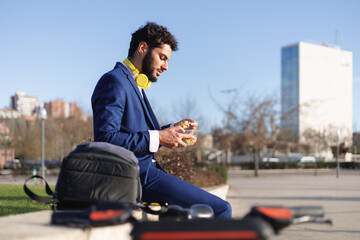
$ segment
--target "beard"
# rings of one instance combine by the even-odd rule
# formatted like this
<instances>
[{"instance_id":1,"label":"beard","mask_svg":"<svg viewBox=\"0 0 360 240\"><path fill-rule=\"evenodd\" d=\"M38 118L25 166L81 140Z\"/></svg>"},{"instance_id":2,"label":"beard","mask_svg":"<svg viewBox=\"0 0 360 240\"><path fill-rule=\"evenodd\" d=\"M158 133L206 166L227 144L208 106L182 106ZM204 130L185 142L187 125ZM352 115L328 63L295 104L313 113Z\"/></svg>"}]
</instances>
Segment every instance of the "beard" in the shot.
<instances>
[{"instance_id":1,"label":"beard","mask_svg":"<svg viewBox=\"0 0 360 240\"><path fill-rule=\"evenodd\" d=\"M151 82L156 82L157 80L157 76L154 76L153 73L155 72L155 68L152 66L152 62L151 55L152 50L151 50L147 52L142 62L142 73L146 75Z\"/></svg>"}]
</instances>

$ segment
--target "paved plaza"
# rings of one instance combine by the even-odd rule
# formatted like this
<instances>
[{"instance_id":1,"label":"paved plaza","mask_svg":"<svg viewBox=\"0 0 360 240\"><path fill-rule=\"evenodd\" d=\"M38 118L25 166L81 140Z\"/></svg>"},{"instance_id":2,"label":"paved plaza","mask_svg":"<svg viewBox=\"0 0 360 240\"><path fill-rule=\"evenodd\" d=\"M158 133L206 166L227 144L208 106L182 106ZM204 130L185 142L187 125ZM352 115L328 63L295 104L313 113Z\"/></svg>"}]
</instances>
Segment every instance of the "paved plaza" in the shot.
<instances>
[{"instance_id":1,"label":"paved plaza","mask_svg":"<svg viewBox=\"0 0 360 240\"><path fill-rule=\"evenodd\" d=\"M281 240L290 239L294 240L311 239L329 240L334 239L351 240L360 239L360 171L356 170L348 171L342 170L338 179L335 170L318 170L316 175L314 170L261 170L258 178L253 177L253 171L243 170L230 170L228 182L230 189L227 196L227 200L233 205L233 217L240 218L246 214L253 205L305 206L314 205L324 207L326 213L325 217L333 220L333 225L320 224L310 223L295 225L285 229L280 235L275 236L270 239Z\"/></svg>"}]
</instances>

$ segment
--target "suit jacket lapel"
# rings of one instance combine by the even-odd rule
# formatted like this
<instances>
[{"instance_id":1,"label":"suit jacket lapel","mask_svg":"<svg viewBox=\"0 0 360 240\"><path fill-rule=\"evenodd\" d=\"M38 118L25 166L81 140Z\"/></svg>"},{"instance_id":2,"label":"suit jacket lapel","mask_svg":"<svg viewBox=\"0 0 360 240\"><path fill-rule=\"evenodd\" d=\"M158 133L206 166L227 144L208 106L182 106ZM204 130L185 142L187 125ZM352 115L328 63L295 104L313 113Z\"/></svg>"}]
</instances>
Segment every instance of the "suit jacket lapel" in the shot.
<instances>
[{"instance_id":1,"label":"suit jacket lapel","mask_svg":"<svg viewBox=\"0 0 360 240\"><path fill-rule=\"evenodd\" d=\"M144 96L143 98L136 83L132 76L133 75L128 74L128 70L120 63L118 63L117 66L125 70L125 74L127 75L127 78L134 89L140 101L148 119L152 126L152 129L162 130L161 129L157 120L146 97L145 93L142 89L143 96ZM144 98L146 100L146 104L144 100Z\"/></svg>"}]
</instances>

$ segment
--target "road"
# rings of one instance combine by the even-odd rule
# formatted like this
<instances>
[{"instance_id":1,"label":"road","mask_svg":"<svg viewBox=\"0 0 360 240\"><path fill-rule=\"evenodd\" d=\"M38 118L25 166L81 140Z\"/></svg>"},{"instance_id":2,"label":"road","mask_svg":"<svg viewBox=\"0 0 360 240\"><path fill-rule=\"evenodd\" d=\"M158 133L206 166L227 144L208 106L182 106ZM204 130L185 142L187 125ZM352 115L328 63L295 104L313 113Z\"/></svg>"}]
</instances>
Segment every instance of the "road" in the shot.
<instances>
[{"instance_id":1,"label":"road","mask_svg":"<svg viewBox=\"0 0 360 240\"><path fill-rule=\"evenodd\" d=\"M294 225L286 229L279 235L273 237L272 239L278 240L293 239L291 240L316 239L323 240L342 239L353 240L360 239L360 170L346 171L340 171L340 178L336 178L335 170L318 170L316 177L314 170L303 170L260 170L260 177L253 177L253 171L239 170L230 170L228 182L230 189L228 193L227 199L231 204L233 208L233 218L240 218L246 214L252 206L257 205L308 206L310 205L323 206L326 213L325 217L334 220L334 225L308 223L304 224Z\"/></svg>"}]
</instances>

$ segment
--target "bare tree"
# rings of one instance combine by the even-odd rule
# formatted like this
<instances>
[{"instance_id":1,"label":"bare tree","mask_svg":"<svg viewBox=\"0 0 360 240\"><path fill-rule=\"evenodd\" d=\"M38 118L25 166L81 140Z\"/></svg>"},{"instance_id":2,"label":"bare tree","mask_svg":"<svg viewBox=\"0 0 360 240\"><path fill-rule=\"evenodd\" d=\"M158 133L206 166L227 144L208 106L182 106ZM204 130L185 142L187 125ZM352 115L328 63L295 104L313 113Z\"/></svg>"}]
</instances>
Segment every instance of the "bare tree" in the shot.
<instances>
[{"instance_id":1,"label":"bare tree","mask_svg":"<svg viewBox=\"0 0 360 240\"><path fill-rule=\"evenodd\" d=\"M84 122L84 121L77 119L79 118L70 117L64 121L63 130L63 131L65 135L65 139L71 147L71 150L75 148L77 144L88 141L93 138L93 133L92 118L91 118Z\"/></svg>"},{"instance_id":2,"label":"bare tree","mask_svg":"<svg viewBox=\"0 0 360 240\"><path fill-rule=\"evenodd\" d=\"M223 125L223 129L226 133L231 135L235 133L239 132L238 123L238 112L240 108L241 104L241 98L240 90L234 88L234 89L221 90L220 92L227 95L227 100L225 104L220 102L219 100L210 93L209 94L210 97L214 103L217 108L224 114Z\"/></svg>"},{"instance_id":3,"label":"bare tree","mask_svg":"<svg viewBox=\"0 0 360 240\"><path fill-rule=\"evenodd\" d=\"M244 140L249 151L253 155L254 163L254 175L258 177L259 163L259 158L262 150L266 147L268 143L276 141L276 131L278 128L276 125L277 112L275 108L277 103L277 99L271 96L262 99L253 96L248 99L244 104L240 123L244 136Z\"/></svg>"},{"instance_id":4,"label":"bare tree","mask_svg":"<svg viewBox=\"0 0 360 240\"><path fill-rule=\"evenodd\" d=\"M173 103L173 116L175 117L176 121L181 119L190 118L198 122L199 127L203 126L204 122L201 114L196 101L197 100L190 96L187 96L187 97Z\"/></svg>"},{"instance_id":5,"label":"bare tree","mask_svg":"<svg viewBox=\"0 0 360 240\"><path fill-rule=\"evenodd\" d=\"M244 101L240 101L240 95L237 91L232 97L228 96L231 100L225 105L219 103L215 98L211 96L219 110L223 112L225 121L223 129L219 128L213 130L214 140L217 141L217 145L221 150L231 147L232 152L238 153L250 152L253 157L254 161L255 176L258 176L259 162L259 158L262 150L270 143L275 144L277 140L277 135L280 128L279 125L279 112L275 109L278 102L276 96L266 96L262 98L253 96L251 96Z\"/></svg>"},{"instance_id":6,"label":"bare tree","mask_svg":"<svg viewBox=\"0 0 360 240\"><path fill-rule=\"evenodd\" d=\"M79 143L89 140L93 138L93 133L92 118L90 118L86 121L84 121L79 118L57 118L55 119L50 117L46 120L45 127L45 158L51 160L57 160L61 159L66 155ZM34 122L27 121L23 118L17 119L8 119L4 122L9 129L8 144L9 147L15 148L15 157L21 160L39 160L41 155L41 132L40 121L38 120Z\"/></svg>"}]
</instances>

